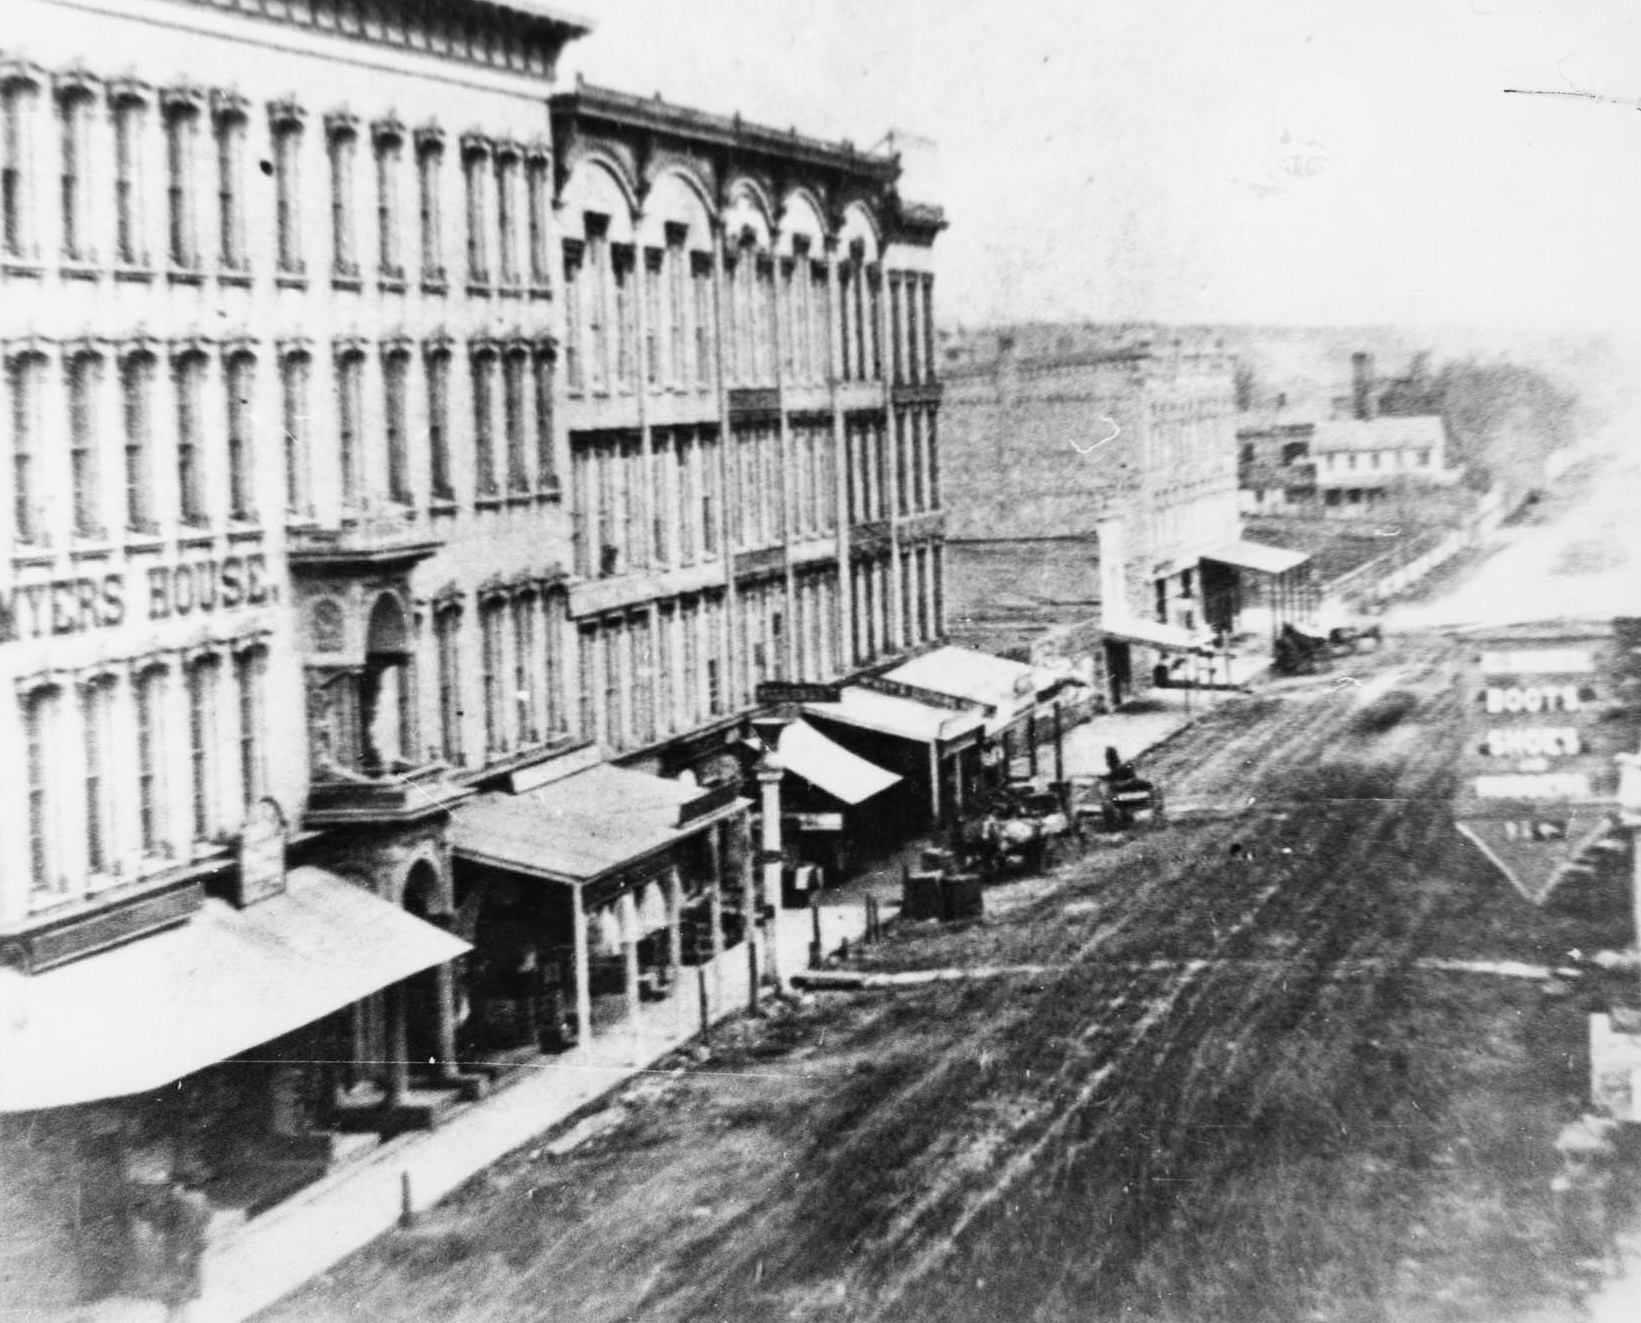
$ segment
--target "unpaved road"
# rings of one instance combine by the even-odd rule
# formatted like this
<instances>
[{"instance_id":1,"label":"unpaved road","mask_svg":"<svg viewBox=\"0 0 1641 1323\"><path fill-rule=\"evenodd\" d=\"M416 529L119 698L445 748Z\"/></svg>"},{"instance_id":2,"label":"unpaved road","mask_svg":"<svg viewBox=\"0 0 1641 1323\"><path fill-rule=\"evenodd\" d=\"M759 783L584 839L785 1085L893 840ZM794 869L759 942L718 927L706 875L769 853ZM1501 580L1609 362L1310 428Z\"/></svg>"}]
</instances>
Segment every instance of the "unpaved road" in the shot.
<instances>
[{"instance_id":1,"label":"unpaved road","mask_svg":"<svg viewBox=\"0 0 1641 1323\"><path fill-rule=\"evenodd\" d=\"M1549 912L1530 908L1453 831L1446 804L1461 717L1451 645L1437 635L1407 633L1339 675L1288 681L1219 706L1146 763L1178 802L1216 810L1126 842L1099 844L1040 878L992 892L989 920L961 931L908 928L866 954L867 967L1027 966L1049 970L886 993L825 996L720 1037L711 1059L634 1086L621 1124L567 1158L522 1151L486 1173L408 1233L395 1233L264 1315L266 1320L929 1320L1546 1320L1567 1312L1546 1195L1555 1129L1576 1111L1584 1087L1582 990L1416 966L1421 958L1555 962L1567 948L1625 941L1626 909L1619 867L1565 890ZM1392 691L1412 696L1404 716L1382 728L1366 717Z\"/></svg>"}]
</instances>

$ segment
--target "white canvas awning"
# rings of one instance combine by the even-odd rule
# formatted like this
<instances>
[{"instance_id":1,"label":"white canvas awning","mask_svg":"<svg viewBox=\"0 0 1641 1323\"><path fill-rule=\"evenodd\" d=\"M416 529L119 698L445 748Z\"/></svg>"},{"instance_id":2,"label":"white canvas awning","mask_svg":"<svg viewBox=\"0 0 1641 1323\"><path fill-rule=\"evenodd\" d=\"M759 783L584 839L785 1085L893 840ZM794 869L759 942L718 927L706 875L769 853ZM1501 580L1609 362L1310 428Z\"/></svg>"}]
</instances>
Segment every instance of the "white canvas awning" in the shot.
<instances>
[{"instance_id":1,"label":"white canvas awning","mask_svg":"<svg viewBox=\"0 0 1641 1323\"><path fill-rule=\"evenodd\" d=\"M784 726L779 739L777 755L786 768L843 803L855 805L884 791L902 779L839 745L800 719Z\"/></svg>"},{"instance_id":2,"label":"white canvas awning","mask_svg":"<svg viewBox=\"0 0 1641 1323\"><path fill-rule=\"evenodd\" d=\"M1100 627L1103 634L1110 639L1140 644L1164 650L1189 651L1205 644L1189 631L1179 627L1137 618L1128 618L1112 621L1102 621Z\"/></svg>"},{"instance_id":3,"label":"white canvas awning","mask_svg":"<svg viewBox=\"0 0 1641 1323\"><path fill-rule=\"evenodd\" d=\"M298 1029L411 975L453 959L471 949L467 943L355 885L317 868L292 869L285 892L241 910L213 898L180 926L27 978L11 974L0 1026L0 1112L33 1111L151 1091Z\"/></svg>"}]
</instances>

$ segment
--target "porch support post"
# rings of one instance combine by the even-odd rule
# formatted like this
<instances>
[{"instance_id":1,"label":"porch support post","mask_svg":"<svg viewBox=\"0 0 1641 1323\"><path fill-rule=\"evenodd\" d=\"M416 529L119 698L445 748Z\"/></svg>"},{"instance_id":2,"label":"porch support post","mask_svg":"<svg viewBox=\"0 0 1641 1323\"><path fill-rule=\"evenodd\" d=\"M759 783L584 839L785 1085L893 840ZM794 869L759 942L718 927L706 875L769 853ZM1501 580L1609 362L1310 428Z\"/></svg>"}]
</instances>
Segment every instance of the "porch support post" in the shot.
<instances>
[{"instance_id":1,"label":"porch support post","mask_svg":"<svg viewBox=\"0 0 1641 1323\"><path fill-rule=\"evenodd\" d=\"M590 981L590 963L588 947L587 920L581 887L571 884L572 905L573 950L578 1043L590 1043L592 1038L592 1023Z\"/></svg>"}]
</instances>

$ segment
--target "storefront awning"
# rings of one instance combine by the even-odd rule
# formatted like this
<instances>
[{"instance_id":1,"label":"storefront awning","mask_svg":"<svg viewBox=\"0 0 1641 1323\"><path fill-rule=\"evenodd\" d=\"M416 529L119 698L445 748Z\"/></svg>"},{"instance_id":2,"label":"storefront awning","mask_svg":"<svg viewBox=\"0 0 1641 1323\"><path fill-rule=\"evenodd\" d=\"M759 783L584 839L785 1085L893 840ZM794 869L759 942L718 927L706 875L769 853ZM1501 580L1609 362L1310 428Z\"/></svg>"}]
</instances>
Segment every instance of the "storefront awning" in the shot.
<instances>
[{"instance_id":1,"label":"storefront awning","mask_svg":"<svg viewBox=\"0 0 1641 1323\"><path fill-rule=\"evenodd\" d=\"M984 714L977 710L964 711L932 706L907 698L852 686L842 689L839 702L805 704L802 709L810 715L922 744L944 743L978 732L985 724Z\"/></svg>"},{"instance_id":2,"label":"storefront awning","mask_svg":"<svg viewBox=\"0 0 1641 1323\"><path fill-rule=\"evenodd\" d=\"M903 779L837 744L805 722L798 720L785 725L779 738L777 756L787 769L845 804L856 805L880 793Z\"/></svg>"},{"instance_id":3,"label":"storefront awning","mask_svg":"<svg viewBox=\"0 0 1641 1323\"><path fill-rule=\"evenodd\" d=\"M745 800L687 783L602 764L523 794L486 793L456 809L449 834L457 857L563 883L583 883L606 875L664 849L709 824L747 808Z\"/></svg>"},{"instance_id":4,"label":"storefront awning","mask_svg":"<svg viewBox=\"0 0 1641 1323\"><path fill-rule=\"evenodd\" d=\"M1203 645L1190 631L1179 627L1137 618L1129 618L1112 621L1102 621L1100 627L1105 638L1140 644L1164 650L1189 651Z\"/></svg>"},{"instance_id":5,"label":"storefront awning","mask_svg":"<svg viewBox=\"0 0 1641 1323\"><path fill-rule=\"evenodd\" d=\"M469 944L358 887L317 868L292 869L284 893L241 910L213 898L187 924L28 978L10 974L0 1013L0 1113L46 1109L146 1092L271 1041L399 981L467 952Z\"/></svg>"},{"instance_id":6,"label":"storefront awning","mask_svg":"<svg viewBox=\"0 0 1641 1323\"><path fill-rule=\"evenodd\" d=\"M1053 682L1026 664L976 650L947 645L914 658L886 673L884 679L911 685L995 709L995 715L988 720L988 734L1007 727L1034 708L1042 691L1051 687Z\"/></svg>"},{"instance_id":7,"label":"storefront awning","mask_svg":"<svg viewBox=\"0 0 1641 1323\"><path fill-rule=\"evenodd\" d=\"M1272 575L1284 573L1305 563L1311 558L1307 553L1245 540L1240 540L1217 547L1200 558L1235 567Z\"/></svg>"}]
</instances>

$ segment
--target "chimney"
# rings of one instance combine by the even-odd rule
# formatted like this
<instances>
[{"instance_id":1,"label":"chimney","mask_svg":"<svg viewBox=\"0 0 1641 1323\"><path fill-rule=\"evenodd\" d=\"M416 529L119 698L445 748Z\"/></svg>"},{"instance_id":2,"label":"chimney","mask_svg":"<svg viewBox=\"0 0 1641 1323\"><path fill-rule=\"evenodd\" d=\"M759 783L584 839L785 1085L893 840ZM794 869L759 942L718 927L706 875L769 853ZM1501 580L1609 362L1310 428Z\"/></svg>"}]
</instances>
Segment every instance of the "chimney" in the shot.
<instances>
[{"instance_id":1,"label":"chimney","mask_svg":"<svg viewBox=\"0 0 1641 1323\"><path fill-rule=\"evenodd\" d=\"M1375 414L1373 357L1368 353L1359 351L1352 354L1352 372L1353 376L1352 397L1353 416L1358 420L1371 420Z\"/></svg>"}]
</instances>

